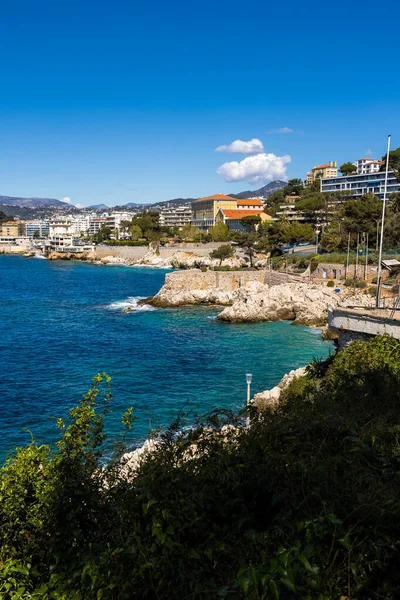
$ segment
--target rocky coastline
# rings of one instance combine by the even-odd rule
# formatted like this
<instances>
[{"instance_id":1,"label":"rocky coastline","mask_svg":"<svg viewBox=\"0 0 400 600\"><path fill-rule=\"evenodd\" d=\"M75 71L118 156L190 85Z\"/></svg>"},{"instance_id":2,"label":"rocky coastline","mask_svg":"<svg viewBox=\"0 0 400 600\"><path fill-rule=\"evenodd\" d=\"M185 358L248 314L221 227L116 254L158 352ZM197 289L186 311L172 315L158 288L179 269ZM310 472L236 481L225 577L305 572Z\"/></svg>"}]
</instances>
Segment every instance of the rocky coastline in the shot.
<instances>
[{"instance_id":1,"label":"rocky coastline","mask_svg":"<svg viewBox=\"0 0 400 600\"><path fill-rule=\"evenodd\" d=\"M183 275L179 273L168 274L164 285L156 295L143 301L153 306L165 308L199 304L217 304L225 307L217 318L231 323L288 320L300 325L323 326L327 321L328 311L337 307L362 306L373 306L373 298L364 294L345 291L338 293L324 285L300 281L294 277L262 271L226 272L228 273L188 271Z\"/></svg>"}]
</instances>

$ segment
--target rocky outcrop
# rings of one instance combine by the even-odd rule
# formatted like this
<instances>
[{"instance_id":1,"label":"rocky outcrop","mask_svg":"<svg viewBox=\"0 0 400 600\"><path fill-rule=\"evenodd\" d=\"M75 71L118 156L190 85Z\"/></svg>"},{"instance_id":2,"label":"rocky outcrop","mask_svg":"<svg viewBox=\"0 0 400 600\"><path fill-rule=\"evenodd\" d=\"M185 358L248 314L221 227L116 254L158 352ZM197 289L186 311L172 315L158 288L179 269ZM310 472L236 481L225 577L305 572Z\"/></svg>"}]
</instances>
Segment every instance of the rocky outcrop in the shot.
<instances>
[{"instance_id":1,"label":"rocky outcrop","mask_svg":"<svg viewBox=\"0 0 400 600\"><path fill-rule=\"evenodd\" d=\"M205 303L209 304L228 305L232 304L237 296L239 289L251 281L264 281L265 273L257 271L244 271L228 272L208 271L204 272L196 271L183 271L167 274L165 284L155 296L142 302L158 307L172 307Z\"/></svg>"},{"instance_id":2,"label":"rocky outcrop","mask_svg":"<svg viewBox=\"0 0 400 600\"><path fill-rule=\"evenodd\" d=\"M240 322L272 321L281 320L290 320L297 324L305 325L322 326L327 322L328 311L336 307L357 305L367 306L372 305L372 299L364 294L346 296L340 295L320 285L306 283L292 282L272 287L258 282L251 282L239 290L231 306L225 309L217 316L221 321Z\"/></svg>"},{"instance_id":3,"label":"rocky outcrop","mask_svg":"<svg viewBox=\"0 0 400 600\"><path fill-rule=\"evenodd\" d=\"M49 251L45 256L50 260L70 260L89 261L93 262L96 258L94 252L87 251L81 252L63 252Z\"/></svg>"},{"instance_id":4,"label":"rocky outcrop","mask_svg":"<svg viewBox=\"0 0 400 600\"><path fill-rule=\"evenodd\" d=\"M142 446L133 451L129 453L124 454L121 461L120 470L120 474L123 478L127 479L139 468L141 463L146 457L150 453L154 451L159 443L155 440L147 439Z\"/></svg>"},{"instance_id":5,"label":"rocky outcrop","mask_svg":"<svg viewBox=\"0 0 400 600\"><path fill-rule=\"evenodd\" d=\"M301 367L286 374L276 386L270 390L266 390L255 395L252 401L252 405L259 411L260 411L266 408L275 408L279 403L281 394L284 389L296 378L304 376L306 372L306 367Z\"/></svg>"}]
</instances>

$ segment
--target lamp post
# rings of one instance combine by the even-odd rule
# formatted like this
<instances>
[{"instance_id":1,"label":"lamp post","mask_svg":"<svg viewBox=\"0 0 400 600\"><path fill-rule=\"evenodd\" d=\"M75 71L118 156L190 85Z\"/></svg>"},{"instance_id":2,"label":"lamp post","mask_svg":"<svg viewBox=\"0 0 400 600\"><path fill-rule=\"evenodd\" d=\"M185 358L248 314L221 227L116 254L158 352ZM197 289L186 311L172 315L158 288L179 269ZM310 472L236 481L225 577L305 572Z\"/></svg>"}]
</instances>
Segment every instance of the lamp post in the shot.
<instances>
[{"instance_id":1,"label":"lamp post","mask_svg":"<svg viewBox=\"0 0 400 600\"><path fill-rule=\"evenodd\" d=\"M247 372L246 376L247 390L247 395L246 410L247 408L246 425L248 426L250 423L250 416L249 412L250 406L251 390L252 374Z\"/></svg>"},{"instance_id":2,"label":"lamp post","mask_svg":"<svg viewBox=\"0 0 400 600\"><path fill-rule=\"evenodd\" d=\"M316 233L316 254L318 254L319 240L319 235L320 231L318 228L315 233Z\"/></svg>"}]
</instances>

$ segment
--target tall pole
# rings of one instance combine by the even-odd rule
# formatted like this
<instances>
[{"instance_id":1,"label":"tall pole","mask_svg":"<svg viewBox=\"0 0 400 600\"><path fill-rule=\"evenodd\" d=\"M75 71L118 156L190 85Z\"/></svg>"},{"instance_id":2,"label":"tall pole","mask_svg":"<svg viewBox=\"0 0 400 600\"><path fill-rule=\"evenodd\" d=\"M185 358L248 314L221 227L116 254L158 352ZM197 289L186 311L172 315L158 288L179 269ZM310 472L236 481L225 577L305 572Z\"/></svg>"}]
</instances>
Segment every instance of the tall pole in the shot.
<instances>
[{"instance_id":1,"label":"tall pole","mask_svg":"<svg viewBox=\"0 0 400 600\"><path fill-rule=\"evenodd\" d=\"M356 280L358 279L357 275L358 273L358 268L359 250L359 232L357 235L357 243L356 256L355 269L354 276L354 280Z\"/></svg>"},{"instance_id":2,"label":"tall pole","mask_svg":"<svg viewBox=\"0 0 400 600\"><path fill-rule=\"evenodd\" d=\"M368 238L369 234L367 232L366 238L365 257L365 263L364 276L364 280L367 280L368 264Z\"/></svg>"},{"instance_id":3,"label":"tall pole","mask_svg":"<svg viewBox=\"0 0 400 600\"><path fill-rule=\"evenodd\" d=\"M347 279L347 275L349 267L349 263L350 245L350 232L348 235L348 240L347 257L345 273L345 279Z\"/></svg>"},{"instance_id":4,"label":"tall pole","mask_svg":"<svg viewBox=\"0 0 400 600\"><path fill-rule=\"evenodd\" d=\"M384 190L384 194L382 212L382 216L381 231L379 251L378 264L377 288L376 293L376 307L379 307L380 303L381 279L381 266L383 245L383 241L384 225L386 204L387 188L387 184L389 164L389 160L390 146L391 137L392 136L388 135L388 141L386 163L385 181Z\"/></svg>"}]
</instances>

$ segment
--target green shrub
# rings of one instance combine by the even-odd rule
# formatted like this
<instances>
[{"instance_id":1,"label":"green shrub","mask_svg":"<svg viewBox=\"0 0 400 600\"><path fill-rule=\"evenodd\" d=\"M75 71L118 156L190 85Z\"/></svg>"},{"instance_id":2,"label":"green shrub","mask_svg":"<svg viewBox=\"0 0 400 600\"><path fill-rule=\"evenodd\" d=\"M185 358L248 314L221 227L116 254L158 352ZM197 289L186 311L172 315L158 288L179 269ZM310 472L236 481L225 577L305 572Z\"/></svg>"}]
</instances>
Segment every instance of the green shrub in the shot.
<instances>
[{"instance_id":1,"label":"green shrub","mask_svg":"<svg viewBox=\"0 0 400 600\"><path fill-rule=\"evenodd\" d=\"M223 260L231 258L234 256L234 251L233 247L229 244L224 244L210 253L211 258Z\"/></svg>"},{"instance_id":2,"label":"green shrub","mask_svg":"<svg viewBox=\"0 0 400 600\"><path fill-rule=\"evenodd\" d=\"M334 286L335 288L335 282L333 280L329 280L327 283L327 287L333 288Z\"/></svg>"},{"instance_id":3,"label":"green shrub","mask_svg":"<svg viewBox=\"0 0 400 600\"><path fill-rule=\"evenodd\" d=\"M368 287L368 285L366 281L362 280L356 280L349 278L348 278L344 281L344 285L349 287L353 287L361 289L364 289Z\"/></svg>"}]
</instances>

